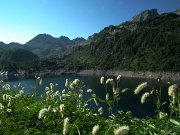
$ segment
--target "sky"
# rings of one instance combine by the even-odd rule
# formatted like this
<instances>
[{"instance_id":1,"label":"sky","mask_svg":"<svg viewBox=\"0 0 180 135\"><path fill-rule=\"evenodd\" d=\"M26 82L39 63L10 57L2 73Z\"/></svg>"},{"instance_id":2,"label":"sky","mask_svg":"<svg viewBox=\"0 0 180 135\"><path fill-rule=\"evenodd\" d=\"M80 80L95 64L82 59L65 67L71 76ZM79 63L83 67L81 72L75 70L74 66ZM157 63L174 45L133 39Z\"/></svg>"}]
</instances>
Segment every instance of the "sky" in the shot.
<instances>
[{"instance_id":1,"label":"sky","mask_svg":"<svg viewBox=\"0 0 180 135\"><path fill-rule=\"evenodd\" d=\"M0 0L0 42L8 43L12 42L16 42L24 44L39 34L48 34L52 36L57 38L63 35L73 39L77 37L82 37L86 39L90 36L101 31L101 30L110 25L118 25L123 22L131 20L132 17L146 9L156 8L159 14L166 12L170 12L174 11L180 7L180 0Z\"/></svg>"}]
</instances>

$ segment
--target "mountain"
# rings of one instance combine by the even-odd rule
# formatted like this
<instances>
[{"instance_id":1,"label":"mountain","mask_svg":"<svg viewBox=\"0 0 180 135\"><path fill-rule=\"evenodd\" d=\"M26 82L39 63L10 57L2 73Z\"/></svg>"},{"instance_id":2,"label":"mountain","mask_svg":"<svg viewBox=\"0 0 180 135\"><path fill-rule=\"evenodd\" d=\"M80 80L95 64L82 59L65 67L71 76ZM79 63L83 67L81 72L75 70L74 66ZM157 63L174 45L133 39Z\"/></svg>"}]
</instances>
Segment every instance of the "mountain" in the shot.
<instances>
[{"instance_id":1,"label":"mountain","mask_svg":"<svg viewBox=\"0 0 180 135\"><path fill-rule=\"evenodd\" d=\"M62 46L61 42L60 42L55 38L50 35L46 34L40 34L38 35L23 45L25 46L39 48L53 48L60 47Z\"/></svg>"},{"instance_id":2,"label":"mountain","mask_svg":"<svg viewBox=\"0 0 180 135\"><path fill-rule=\"evenodd\" d=\"M39 58L38 57L38 56L27 50L23 49L16 49L18 48L15 49L7 50L2 53L1 56L1 60L7 59L5 60L7 61L18 62L29 61L35 59Z\"/></svg>"},{"instance_id":3,"label":"mountain","mask_svg":"<svg viewBox=\"0 0 180 135\"><path fill-rule=\"evenodd\" d=\"M77 66L80 69L101 69L107 70L111 69L116 70L148 71L180 71L180 63L179 59L180 55L180 21L179 8L174 12L164 13L160 15L158 14L156 9L149 10L145 10L139 14L133 17L132 21L127 21L121 24L116 26L112 25L107 26L98 33L89 36L87 40L83 38L79 37L72 40L65 36L60 36L59 38L55 38L50 35L44 34L40 34L38 35L22 46L15 44L11 44L12 47L22 47L32 52L40 57L45 57L45 58L33 60L33 63L26 63L27 59L20 60L21 57L28 58L25 56L18 57L18 53L15 52L16 55L12 55L14 50L15 49L10 49L10 47L2 42L0 42L0 52L5 64L0 63L1 68L3 65L3 69L10 69L12 66L12 62L5 62L7 61L26 61L21 64L17 63L13 66L16 69L42 70L46 69L51 70L63 69L70 70L75 70ZM10 50L10 52L6 51Z\"/></svg>"},{"instance_id":4,"label":"mountain","mask_svg":"<svg viewBox=\"0 0 180 135\"><path fill-rule=\"evenodd\" d=\"M85 39L81 37L78 37L72 40L74 46L75 45L82 45L87 44L85 42L87 41Z\"/></svg>"},{"instance_id":5,"label":"mountain","mask_svg":"<svg viewBox=\"0 0 180 135\"><path fill-rule=\"evenodd\" d=\"M15 73L17 73L17 71L23 69L27 70L31 70L36 68L38 64L36 61L38 60L38 56L29 51L24 49L15 48L13 49L3 50L3 52L0 48L1 57L0 58L0 71L9 71Z\"/></svg>"},{"instance_id":6,"label":"mountain","mask_svg":"<svg viewBox=\"0 0 180 135\"><path fill-rule=\"evenodd\" d=\"M15 42L12 42L6 45L10 48L23 48L23 45L19 43Z\"/></svg>"},{"instance_id":7,"label":"mountain","mask_svg":"<svg viewBox=\"0 0 180 135\"><path fill-rule=\"evenodd\" d=\"M172 13L175 13L179 15L180 15L180 8L177 9L177 10Z\"/></svg>"},{"instance_id":8,"label":"mountain","mask_svg":"<svg viewBox=\"0 0 180 135\"><path fill-rule=\"evenodd\" d=\"M50 35L46 34L40 34L38 35L29 41L25 44L24 45L24 46L26 49L31 51L41 57L46 57L58 55L62 53L67 50L70 46L79 45L85 41L85 39L83 38L76 38L72 40L65 36L60 36L59 38L55 38Z\"/></svg>"},{"instance_id":9,"label":"mountain","mask_svg":"<svg viewBox=\"0 0 180 135\"><path fill-rule=\"evenodd\" d=\"M5 42L0 42L0 48L7 49L19 48L23 48L23 45L15 42L12 42L8 44L3 43Z\"/></svg>"},{"instance_id":10,"label":"mountain","mask_svg":"<svg viewBox=\"0 0 180 135\"><path fill-rule=\"evenodd\" d=\"M152 19L159 16L158 11L157 13L157 9L152 9L148 10L149 9L145 10L140 13L139 14L132 17L131 21L142 21L148 19Z\"/></svg>"},{"instance_id":11,"label":"mountain","mask_svg":"<svg viewBox=\"0 0 180 135\"><path fill-rule=\"evenodd\" d=\"M74 66L82 67L84 69L102 69L106 70L110 69L117 70L155 71L180 71L180 63L179 59L180 55L180 19L180 15L172 13L168 13L165 15L161 15L152 19L149 19L141 21L131 21L125 22L117 26L109 25L111 26L106 27L96 35L89 45L76 47L72 49L70 54L65 56L64 64L71 70L73 70Z\"/></svg>"}]
</instances>

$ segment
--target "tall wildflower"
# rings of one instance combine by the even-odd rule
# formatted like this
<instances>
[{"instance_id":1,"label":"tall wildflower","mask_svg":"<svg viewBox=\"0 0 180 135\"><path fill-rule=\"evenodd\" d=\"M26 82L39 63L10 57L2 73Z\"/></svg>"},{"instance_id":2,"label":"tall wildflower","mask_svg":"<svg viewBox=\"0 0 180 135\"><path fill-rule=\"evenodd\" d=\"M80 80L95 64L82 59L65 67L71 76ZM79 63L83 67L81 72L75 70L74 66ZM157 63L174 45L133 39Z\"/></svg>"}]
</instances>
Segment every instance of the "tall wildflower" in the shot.
<instances>
[{"instance_id":1,"label":"tall wildflower","mask_svg":"<svg viewBox=\"0 0 180 135\"><path fill-rule=\"evenodd\" d=\"M48 106L48 111L50 111L51 107L51 105Z\"/></svg>"},{"instance_id":2,"label":"tall wildflower","mask_svg":"<svg viewBox=\"0 0 180 135\"><path fill-rule=\"evenodd\" d=\"M10 113L11 111L12 113L12 110L8 108L5 110Z\"/></svg>"},{"instance_id":3,"label":"tall wildflower","mask_svg":"<svg viewBox=\"0 0 180 135\"><path fill-rule=\"evenodd\" d=\"M53 108L53 112L55 113L59 110L57 108Z\"/></svg>"},{"instance_id":4,"label":"tall wildflower","mask_svg":"<svg viewBox=\"0 0 180 135\"><path fill-rule=\"evenodd\" d=\"M22 88L22 86L20 82L18 85L18 88Z\"/></svg>"},{"instance_id":5,"label":"tall wildflower","mask_svg":"<svg viewBox=\"0 0 180 135\"><path fill-rule=\"evenodd\" d=\"M45 111L46 112L48 112L48 109L46 108L44 108L40 110L39 113L38 119L39 117L39 119L44 118Z\"/></svg>"},{"instance_id":6,"label":"tall wildflower","mask_svg":"<svg viewBox=\"0 0 180 135\"><path fill-rule=\"evenodd\" d=\"M63 97L61 96L59 96L60 101L62 102L63 101Z\"/></svg>"},{"instance_id":7,"label":"tall wildflower","mask_svg":"<svg viewBox=\"0 0 180 135\"><path fill-rule=\"evenodd\" d=\"M38 84L41 85L42 85L42 79L39 77L36 78Z\"/></svg>"},{"instance_id":8,"label":"tall wildflower","mask_svg":"<svg viewBox=\"0 0 180 135\"><path fill-rule=\"evenodd\" d=\"M53 83L50 83L50 88L53 92L55 85Z\"/></svg>"},{"instance_id":9,"label":"tall wildflower","mask_svg":"<svg viewBox=\"0 0 180 135\"><path fill-rule=\"evenodd\" d=\"M62 95L63 94L66 92L64 88L62 91Z\"/></svg>"},{"instance_id":10,"label":"tall wildflower","mask_svg":"<svg viewBox=\"0 0 180 135\"><path fill-rule=\"evenodd\" d=\"M96 105L97 107L99 104L96 99L95 97L94 99L94 101Z\"/></svg>"},{"instance_id":11,"label":"tall wildflower","mask_svg":"<svg viewBox=\"0 0 180 135\"><path fill-rule=\"evenodd\" d=\"M90 95L94 98L96 98L96 94L94 94Z\"/></svg>"},{"instance_id":12,"label":"tall wildflower","mask_svg":"<svg viewBox=\"0 0 180 135\"><path fill-rule=\"evenodd\" d=\"M62 104L58 107L60 108L60 112L62 116L63 118L64 116L64 112L65 114L64 109L65 111L64 106L64 104Z\"/></svg>"},{"instance_id":13,"label":"tall wildflower","mask_svg":"<svg viewBox=\"0 0 180 135\"><path fill-rule=\"evenodd\" d=\"M108 78L106 81L106 84L111 83L109 84L113 84L113 79Z\"/></svg>"},{"instance_id":14,"label":"tall wildflower","mask_svg":"<svg viewBox=\"0 0 180 135\"><path fill-rule=\"evenodd\" d=\"M64 124L63 131L63 135L66 135L68 132L69 120L68 116L67 118L64 119Z\"/></svg>"},{"instance_id":15,"label":"tall wildflower","mask_svg":"<svg viewBox=\"0 0 180 135\"><path fill-rule=\"evenodd\" d=\"M64 104L61 104L60 107L60 112L64 112Z\"/></svg>"},{"instance_id":16,"label":"tall wildflower","mask_svg":"<svg viewBox=\"0 0 180 135\"><path fill-rule=\"evenodd\" d=\"M98 111L100 114L101 115L102 115L104 111L102 107L101 106L98 110Z\"/></svg>"},{"instance_id":17,"label":"tall wildflower","mask_svg":"<svg viewBox=\"0 0 180 135\"><path fill-rule=\"evenodd\" d=\"M173 105L175 102L176 92L177 88L178 88L176 84L172 84L174 85L169 86L168 91L168 95L171 96L172 100Z\"/></svg>"},{"instance_id":18,"label":"tall wildflower","mask_svg":"<svg viewBox=\"0 0 180 135\"><path fill-rule=\"evenodd\" d=\"M39 81L39 85L42 85L42 81L43 82L41 78Z\"/></svg>"},{"instance_id":19,"label":"tall wildflower","mask_svg":"<svg viewBox=\"0 0 180 135\"><path fill-rule=\"evenodd\" d=\"M54 96L60 96L60 92L58 91L57 90L54 94Z\"/></svg>"},{"instance_id":20,"label":"tall wildflower","mask_svg":"<svg viewBox=\"0 0 180 135\"><path fill-rule=\"evenodd\" d=\"M169 97L170 96L174 96L176 92L177 86L178 85L174 84L170 86L169 85L168 92Z\"/></svg>"},{"instance_id":21,"label":"tall wildflower","mask_svg":"<svg viewBox=\"0 0 180 135\"><path fill-rule=\"evenodd\" d=\"M8 105L8 107L10 107L12 103L11 100L13 98L9 98Z\"/></svg>"},{"instance_id":22,"label":"tall wildflower","mask_svg":"<svg viewBox=\"0 0 180 135\"><path fill-rule=\"evenodd\" d=\"M49 88L49 87L45 87L45 91L51 90Z\"/></svg>"},{"instance_id":23,"label":"tall wildflower","mask_svg":"<svg viewBox=\"0 0 180 135\"><path fill-rule=\"evenodd\" d=\"M141 98L141 103L143 104L145 101L148 96L149 98L150 93L148 92L147 92L143 94Z\"/></svg>"},{"instance_id":24,"label":"tall wildflower","mask_svg":"<svg viewBox=\"0 0 180 135\"><path fill-rule=\"evenodd\" d=\"M168 116L167 113L161 112L159 112L159 117L160 119L164 117L167 117Z\"/></svg>"},{"instance_id":25,"label":"tall wildflower","mask_svg":"<svg viewBox=\"0 0 180 135\"><path fill-rule=\"evenodd\" d=\"M74 85L76 85L81 81L79 79L75 79L73 82Z\"/></svg>"},{"instance_id":26,"label":"tall wildflower","mask_svg":"<svg viewBox=\"0 0 180 135\"><path fill-rule=\"evenodd\" d=\"M70 80L66 79L65 86L66 87L68 87L69 81Z\"/></svg>"},{"instance_id":27,"label":"tall wildflower","mask_svg":"<svg viewBox=\"0 0 180 135\"><path fill-rule=\"evenodd\" d=\"M74 89L74 84L72 82L70 85L70 89L74 90L72 89Z\"/></svg>"},{"instance_id":28,"label":"tall wildflower","mask_svg":"<svg viewBox=\"0 0 180 135\"><path fill-rule=\"evenodd\" d=\"M107 93L106 96L106 100L109 100L109 93Z\"/></svg>"},{"instance_id":29,"label":"tall wildflower","mask_svg":"<svg viewBox=\"0 0 180 135\"><path fill-rule=\"evenodd\" d=\"M124 135L128 134L129 130L129 126L120 126L120 127L114 130L114 135Z\"/></svg>"},{"instance_id":30,"label":"tall wildflower","mask_svg":"<svg viewBox=\"0 0 180 135\"><path fill-rule=\"evenodd\" d=\"M17 98L21 96L21 94L17 94L13 97L16 98Z\"/></svg>"},{"instance_id":31,"label":"tall wildflower","mask_svg":"<svg viewBox=\"0 0 180 135\"><path fill-rule=\"evenodd\" d=\"M83 90L81 89L78 91L81 93L83 93Z\"/></svg>"},{"instance_id":32,"label":"tall wildflower","mask_svg":"<svg viewBox=\"0 0 180 135\"><path fill-rule=\"evenodd\" d=\"M6 90L4 91L10 91L11 90L11 86L8 84L6 84L2 87Z\"/></svg>"},{"instance_id":33,"label":"tall wildflower","mask_svg":"<svg viewBox=\"0 0 180 135\"><path fill-rule=\"evenodd\" d=\"M19 92L20 95L24 93L23 89L22 91L21 89Z\"/></svg>"},{"instance_id":34,"label":"tall wildflower","mask_svg":"<svg viewBox=\"0 0 180 135\"><path fill-rule=\"evenodd\" d=\"M95 125L92 130L92 134L95 135L96 135L99 130L99 125Z\"/></svg>"},{"instance_id":35,"label":"tall wildflower","mask_svg":"<svg viewBox=\"0 0 180 135\"><path fill-rule=\"evenodd\" d=\"M101 77L100 80L100 84L104 84L104 77Z\"/></svg>"},{"instance_id":36,"label":"tall wildflower","mask_svg":"<svg viewBox=\"0 0 180 135\"><path fill-rule=\"evenodd\" d=\"M134 94L138 94L143 88L147 87L147 82L142 82L144 83L139 84L134 91Z\"/></svg>"},{"instance_id":37,"label":"tall wildflower","mask_svg":"<svg viewBox=\"0 0 180 135\"><path fill-rule=\"evenodd\" d=\"M82 100L83 96L80 92L79 97L80 100L81 98Z\"/></svg>"},{"instance_id":38,"label":"tall wildflower","mask_svg":"<svg viewBox=\"0 0 180 135\"><path fill-rule=\"evenodd\" d=\"M87 92L90 93L94 91L92 89L88 89Z\"/></svg>"},{"instance_id":39,"label":"tall wildflower","mask_svg":"<svg viewBox=\"0 0 180 135\"><path fill-rule=\"evenodd\" d=\"M12 97L12 96L7 94L3 94L3 102L5 102L9 101Z\"/></svg>"},{"instance_id":40,"label":"tall wildflower","mask_svg":"<svg viewBox=\"0 0 180 135\"><path fill-rule=\"evenodd\" d=\"M92 94L92 96L97 107L99 104L96 99L96 94Z\"/></svg>"},{"instance_id":41,"label":"tall wildflower","mask_svg":"<svg viewBox=\"0 0 180 135\"><path fill-rule=\"evenodd\" d=\"M117 81L120 81L121 75L118 75L117 77Z\"/></svg>"}]
</instances>

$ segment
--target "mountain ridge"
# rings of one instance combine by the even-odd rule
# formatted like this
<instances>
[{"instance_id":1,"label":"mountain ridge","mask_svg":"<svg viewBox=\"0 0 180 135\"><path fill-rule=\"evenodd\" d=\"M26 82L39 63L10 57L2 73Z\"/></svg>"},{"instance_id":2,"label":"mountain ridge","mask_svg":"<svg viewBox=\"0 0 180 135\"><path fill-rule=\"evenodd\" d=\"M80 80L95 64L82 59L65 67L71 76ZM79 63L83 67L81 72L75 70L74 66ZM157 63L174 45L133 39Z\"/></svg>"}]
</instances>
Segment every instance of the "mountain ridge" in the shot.
<instances>
[{"instance_id":1,"label":"mountain ridge","mask_svg":"<svg viewBox=\"0 0 180 135\"><path fill-rule=\"evenodd\" d=\"M120 32L122 28L128 29L128 30L132 31L136 30L137 26L137 25L132 22L136 22L143 21L149 19L154 19L152 18L163 16L157 13L157 9L153 9L155 8L148 10L148 9L143 11L136 15L132 17L131 21L129 21L125 22L125 24L130 23L132 24L130 25L125 26L124 27L124 23L120 23L122 24L116 26L112 25L106 27L98 33L94 33L94 34L88 37L88 39L85 39L81 37L79 37L72 39L72 40L65 36L61 36L57 38L52 36L48 34L39 34L24 44L14 43L14 42L7 44L0 42L0 47L4 49L22 48L28 50L32 52L40 57L48 57L53 56L53 57L57 55L57 58L59 55L63 55L66 51L74 46L78 46L90 44L92 42L97 40L97 38L96 38L99 33L105 29L108 28L108 30L112 35L118 33L116 32ZM180 8L178 9L170 13L172 13L179 14L180 10ZM114 41L117 40L116 37L112 40ZM168 14L169 13L165 13L164 15Z\"/></svg>"},{"instance_id":2,"label":"mountain ridge","mask_svg":"<svg viewBox=\"0 0 180 135\"><path fill-rule=\"evenodd\" d=\"M146 12L150 12L150 13L154 12L158 14L156 17L160 15L160 13L159 15L156 8L152 8L150 9L146 9L142 11L138 14L134 15L131 20L129 21L135 20L133 18L134 18L139 15ZM82 37L78 37L73 39L72 40L67 37L62 35L63 36L61 36L58 38L65 37L72 41L78 39L76 38L81 38L86 41L87 41L89 40ZM171 12L167 12L167 13L171 13L180 14L180 8L176 9L176 10ZM12 43L16 43L20 44L21 43L16 42L12 42L8 44L5 45L8 45ZM27 44L30 40L34 39L32 38L33 39L31 39L24 44L22 44L20 45L24 45ZM141 20L144 20L148 19L148 17L146 17L145 17ZM88 37L88 38L93 37L94 34L93 34ZM39 34L34 37L34 38L37 37L39 35L43 35L43 34ZM56 38L48 34L44 34L46 35L48 35L56 39ZM150 18L151 18L151 19L155 17L153 15L153 17L149 17ZM0 46L2 42L3 43L5 44L5 43L1 41L0 44Z\"/></svg>"},{"instance_id":3,"label":"mountain ridge","mask_svg":"<svg viewBox=\"0 0 180 135\"><path fill-rule=\"evenodd\" d=\"M112 25L107 26L99 32L88 38L92 40L89 44L85 45L80 45L69 47L67 51L63 52L58 50L52 50L53 46L49 49L40 48L36 48L32 51L36 51L40 50L41 55L48 57L39 59L32 62L14 63L14 67L18 69L27 69L36 71L43 70L55 70L76 71L84 69L101 70L134 71L172 71L177 72L179 71L180 63L179 59L180 55L180 28L179 30L180 22L180 15L170 12L172 13L164 13L159 16L152 19L146 19L148 20L134 22L132 21L128 21L116 26ZM8 69L12 66L11 62L0 65L1 66L7 66L3 69ZM45 43L54 38L47 35L47 41L43 40ZM61 37L61 39L66 39L64 40L69 41L67 37ZM54 55L49 57L51 51Z\"/></svg>"}]
</instances>

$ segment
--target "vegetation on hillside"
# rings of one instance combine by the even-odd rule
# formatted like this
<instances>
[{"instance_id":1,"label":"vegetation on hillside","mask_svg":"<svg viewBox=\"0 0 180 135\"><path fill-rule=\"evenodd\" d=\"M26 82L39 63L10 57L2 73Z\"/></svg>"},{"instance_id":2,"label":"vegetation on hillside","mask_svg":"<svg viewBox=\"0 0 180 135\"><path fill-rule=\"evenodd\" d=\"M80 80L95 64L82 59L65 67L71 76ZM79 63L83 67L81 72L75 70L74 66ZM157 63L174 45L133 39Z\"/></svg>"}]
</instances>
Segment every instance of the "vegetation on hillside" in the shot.
<instances>
[{"instance_id":1,"label":"vegetation on hillside","mask_svg":"<svg viewBox=\"0 0 180 135\"><path fill-rule=\"evenodd\" d=\"M136 22L126 22L119 26L113 28L113 30L111 26L105 28L97 35L95 40L86 46L81 46L77 47L75 51L72 51L71 56L72 64L77 63L82 66L86 68L97 69L103 69L108 70L106 69L125 70L138 70L161 71L179 71L180 63L179 59L180 55L180 28L179 30L180 22L180 16L175 14L168 14L165 16L163 15L154 19L144 21Z\"/></svg>"}]
</instances>

